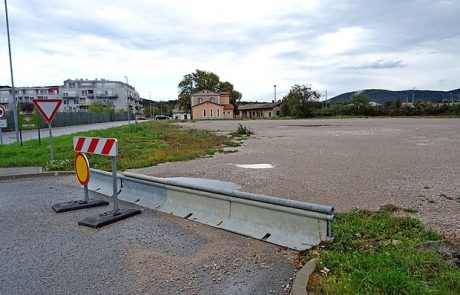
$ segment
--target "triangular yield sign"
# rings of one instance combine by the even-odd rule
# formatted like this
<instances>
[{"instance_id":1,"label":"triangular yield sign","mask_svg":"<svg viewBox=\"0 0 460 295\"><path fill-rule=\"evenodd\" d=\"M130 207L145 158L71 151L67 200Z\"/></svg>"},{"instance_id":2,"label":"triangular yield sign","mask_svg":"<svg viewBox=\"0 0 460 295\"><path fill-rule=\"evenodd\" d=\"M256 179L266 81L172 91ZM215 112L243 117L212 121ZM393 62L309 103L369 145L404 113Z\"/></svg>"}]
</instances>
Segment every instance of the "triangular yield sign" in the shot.
<instances>
[{"instance_id":1,"label":"triangular yield sign","mask_svg":"<svg viewBox=\"0 0 460 295\"><path fill-rule=\"evenodd\" d=\"M61 99L33 99L32 101L47 123L50 124L54 118L63 100Z\"/></svg>"}]
</instances>

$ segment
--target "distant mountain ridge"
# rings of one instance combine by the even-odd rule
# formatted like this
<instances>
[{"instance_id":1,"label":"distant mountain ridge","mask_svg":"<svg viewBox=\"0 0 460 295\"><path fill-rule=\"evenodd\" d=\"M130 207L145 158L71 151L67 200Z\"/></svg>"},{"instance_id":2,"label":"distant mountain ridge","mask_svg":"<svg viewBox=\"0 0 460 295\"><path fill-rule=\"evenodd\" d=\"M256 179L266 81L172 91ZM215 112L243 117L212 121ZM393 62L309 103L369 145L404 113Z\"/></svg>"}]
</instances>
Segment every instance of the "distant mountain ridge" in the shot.
<instances>
[{"instance_id":1,"label":"distant mountain ridge","mask_svg":"<svg viewBox=\"0 0 460 295\"><path fill-rule=\"evenodd\" d=\"M460 88L455 90L447 91L423 90L407 90L395 91L380 89L368 89L357 91L344 93L334 97L328 100L329 103L343 103L352 99L357 95L364 95L368 97L371 102L382 103L389 101L397 101L398 99L402 102L412 102L412 95L414 95L414 101L420 100L424 101L441 102L447 102L451 101L451 96L454 101L460 101Z\"/></svg>"}]
</instances>

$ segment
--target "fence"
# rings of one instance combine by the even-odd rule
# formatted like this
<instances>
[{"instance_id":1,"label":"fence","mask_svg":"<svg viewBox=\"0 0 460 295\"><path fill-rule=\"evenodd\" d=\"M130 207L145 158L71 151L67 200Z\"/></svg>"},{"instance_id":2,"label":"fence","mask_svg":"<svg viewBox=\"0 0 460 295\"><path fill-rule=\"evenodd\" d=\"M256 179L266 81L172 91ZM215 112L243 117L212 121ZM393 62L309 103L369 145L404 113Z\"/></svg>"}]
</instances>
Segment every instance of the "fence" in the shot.
<instances>
[{"instance_id":1,"label":"fence","mask_svg":"<svg viewBox=\"0 0 460 295\"><path fill-rule=\"evenodd\" d=\"M80 125L98 123L117 121L124 121L128 119L126 112L106 113L97 113L75 112L60 112L56 114L56 115L52 123L52 127L58 127ZM8 119L6 131L14 131L14 116L12 110L7 113L7 119ZM46 122L40 117L40 122L41 128L47 128L48 126ZM130 119L133 120L134 119L134 115L131 113Z\"/></svg>"}]
</instances>

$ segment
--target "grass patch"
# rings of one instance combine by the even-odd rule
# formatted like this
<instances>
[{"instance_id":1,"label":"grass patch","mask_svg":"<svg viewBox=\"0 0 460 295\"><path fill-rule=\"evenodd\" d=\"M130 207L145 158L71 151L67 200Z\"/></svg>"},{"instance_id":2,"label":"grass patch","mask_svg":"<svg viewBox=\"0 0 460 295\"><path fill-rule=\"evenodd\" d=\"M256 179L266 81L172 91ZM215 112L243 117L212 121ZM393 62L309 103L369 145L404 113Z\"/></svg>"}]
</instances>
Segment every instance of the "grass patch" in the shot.
<instances>
[{"instance_id":1,"label":"grass patch","mask_svg":"<svg viewBox=\"0 0 460 295\"><path fill-rule=\"evenodd\" d=\"M397 217L385 210L374 212L363 210L358 210L350 212L337 214L337 218L333 225L335 240L308 252L303 259L317 258L317 269L315 273L315 278L308 286L314 294L460 294L460 270L446 263L440 254L430 251L416 250L415 245L422 242L439 239L438 235L434 232L426 229L418 220L408 217ZM319 270L325 267L331 270L327 276L322 274Z\"/></svg>"},{"instance_id":2,"label":"grass patch","mask_svg":"<svg viewBox=\"0 0 460 295\"><path fill-rule=\"evenodd\" d=\"M81 136L106 138L110 137L118 139L119 156L117 161L118 169L138 168L156 165L163 162L181 161L214 154L221 146L231 145L231 139L206 131L185 129L169 122L152 121L99 130L82 132L76 134L53 137L54 153L55 161L50 161L48 139L42 139L42 144L38 145L38 140L25 141L22 147L18 144L0 145L0 167L42 166L47 170L73 170L73 160L75 152L73 150L73 136ZM88 154L88 159L92 168L110 171L110 161L108 157Z\"/></svg>"},{"instance_id":3,"label":"grass patch","mask_svg":"<svg viewBox=\"0 0 460 295\"><path fill-rule=\"evenodd\" d=\"M387 203L389 204L385 204L385 205L379 208L382 210L388 212L393 213L399 210L400 208L397 206L391 203Z\"/></svg>"},{"instance_id":4,"label":"grass patch","mask_svg":"<svg viewBox=\"0 0 460 295\"><path fill-rule=\"evenodd\" d=\"M237 130L231 133L230 134L231 137L241 137L246 136L246 137L251 135L255 133L254 132L244 125L243 125L239 123L238 124Z\"/></svg>"},{"instance_id":5,"label":"grass patch","mask_svg":"<svg viewBox=\"0 0 460 295\"><path fill-rule=\"evenodd\" d=\"M407 213L416 213L419 211L415 208L410 207L408 208L404 208L403 211Z\"/></svg>"}]
</instances>

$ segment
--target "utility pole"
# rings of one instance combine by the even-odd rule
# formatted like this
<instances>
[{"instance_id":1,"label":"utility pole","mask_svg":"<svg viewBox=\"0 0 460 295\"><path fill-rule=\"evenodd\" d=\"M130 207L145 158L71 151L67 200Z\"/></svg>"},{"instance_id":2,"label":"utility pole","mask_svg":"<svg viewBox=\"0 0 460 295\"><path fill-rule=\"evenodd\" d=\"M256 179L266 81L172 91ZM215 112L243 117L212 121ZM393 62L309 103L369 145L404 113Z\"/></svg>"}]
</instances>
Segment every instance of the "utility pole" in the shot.
<instances>
[{"instance_id":1,"label":"utility pole","mask_svg":"<svg viewBox=\"0 0 460 295\"><path fill-rule=\"evenodd\" d=\"M8 46L9 54L10 70L12 89L12 97L14 125L15 126L16 140L17 144L19 141L19 133L18 120L17 107L17 103L15 94L15 90L13 74L12 56L11 51L11 45L9 29L8 9L7 8L7 0L4 0L5 6L5 12L6 22L7 32Z\"/></svg>"},{"instance_id":2,"label":"utility pole","mask_svg":"<svg viewBox=\"0 0 460 295\"><path fill-rule=\"evenodd\" d=\"M327 102L328 96L327 89L325 89L325 99L326 97L325 102L325 106L327 109Z\"/></svg>"},{"instance_id":3,"label":"utility pole","mask_svg":"<svg viewBox=\"0 0 460 295\"><path fill-rule=\"evenodd\" d=\"M129 77L125 76L124 77L126 81L126 93L127 97L126 100L127 104L128 124L130 124L130 107L129 102L128 85L129 85L128 82L128 78Z\"/></svg>"},{"instance_id":4,"label":"utility pole","mask_svg":"<svg viewBox=\"0 0 460 295\"><path fill-rule=\"evenodd\" d=\"M152 104L151 95L151 91L149 91L149 95L150 105L150 117L153 118L153 113Z\"/></svg>"}]
</instances>

